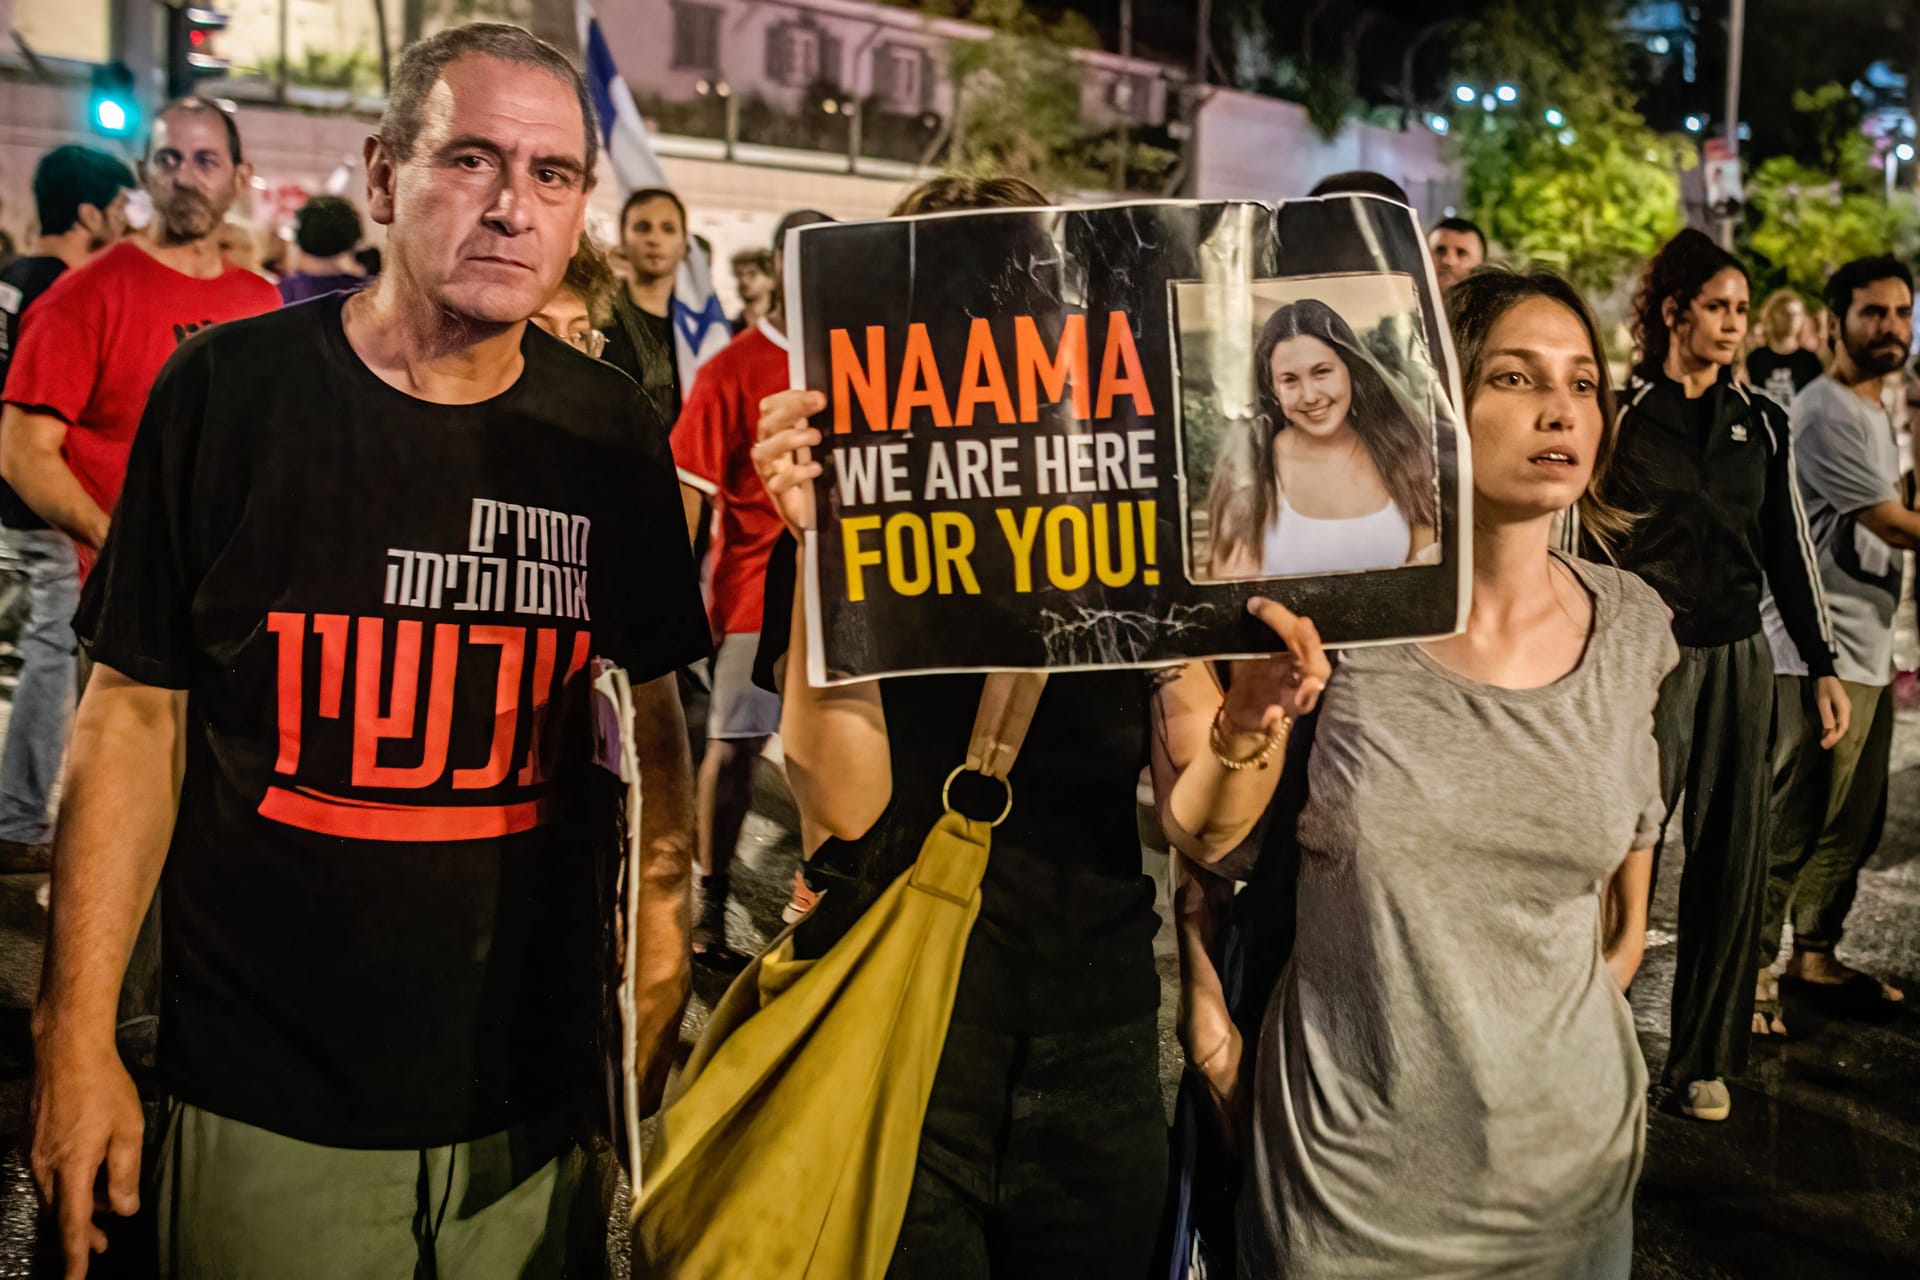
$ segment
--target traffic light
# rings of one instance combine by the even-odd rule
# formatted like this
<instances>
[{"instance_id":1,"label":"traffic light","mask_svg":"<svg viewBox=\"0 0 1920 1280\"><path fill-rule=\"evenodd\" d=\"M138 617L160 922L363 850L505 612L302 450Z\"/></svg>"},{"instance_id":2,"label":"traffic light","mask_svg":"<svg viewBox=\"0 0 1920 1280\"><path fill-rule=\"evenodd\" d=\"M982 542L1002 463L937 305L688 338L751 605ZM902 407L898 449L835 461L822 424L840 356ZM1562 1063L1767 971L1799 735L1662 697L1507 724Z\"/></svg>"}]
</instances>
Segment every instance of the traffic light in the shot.
<instances>
[{"instance_id":1,"label":"traffic light","mask_svg":"<svg viewBox=\"0 0 1920 1280\"><path fill-rule=\"evenodd\" d=\"M139 108L134 75L123 61L93 67L89 105L89 124L97 133L114 138L127 138L135 135L139 126Z\"/></svg>"},{"instance_id":2,"label":"traffic light","mask_svg":"<svg viewBox=\"0 0 1920 1280\"><path fill-rule=\"evenodd\" d=\"M193 94L201 80L227 75L230 63L216 52L214 36L228 26L229 15L216 9L189 4L182 0L168 0L167 55L168 97L177 98Z\"/></svg>"}]
</instances>

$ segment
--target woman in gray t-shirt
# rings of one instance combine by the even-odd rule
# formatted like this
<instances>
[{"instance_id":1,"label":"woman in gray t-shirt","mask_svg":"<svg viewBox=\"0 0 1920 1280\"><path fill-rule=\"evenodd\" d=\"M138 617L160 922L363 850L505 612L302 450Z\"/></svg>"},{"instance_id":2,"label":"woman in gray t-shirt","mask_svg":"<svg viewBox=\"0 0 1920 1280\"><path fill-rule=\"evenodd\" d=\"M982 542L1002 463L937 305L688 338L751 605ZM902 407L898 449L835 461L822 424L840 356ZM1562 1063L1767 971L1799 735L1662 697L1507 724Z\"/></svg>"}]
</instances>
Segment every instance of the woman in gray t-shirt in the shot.
<instances>
[{"instance_id":1,"label":"woman in gray t-shirt","mask_svg":"<svg viewBox=\"0 0 1920 1280\"><path fill-rule=\"evenodd\" d=\"M1267 1012L1251 1074L1252 1120L1239 1220L1243 1277L1627 1277L1631 1258L1631 1199L1643 1148L1646 1077L1622 990L1644 947L1646 888L1661 806L1652 713L1658 687L1678 657L1659 598L1634 576L1550 552L1553 513L1579 503L1590 528L1618 527L1620 516L1594 504L1589 484L1612 448L1606 367L1585 305L1557 276L1488 272L1458 285L1448 300L1462 355L1475 476L1475 595L1465 633L1436 643L1348 651L1325 689L1309 764L1309 798L1299 820L1298 941Z\"/></svg>"}]
</instances>

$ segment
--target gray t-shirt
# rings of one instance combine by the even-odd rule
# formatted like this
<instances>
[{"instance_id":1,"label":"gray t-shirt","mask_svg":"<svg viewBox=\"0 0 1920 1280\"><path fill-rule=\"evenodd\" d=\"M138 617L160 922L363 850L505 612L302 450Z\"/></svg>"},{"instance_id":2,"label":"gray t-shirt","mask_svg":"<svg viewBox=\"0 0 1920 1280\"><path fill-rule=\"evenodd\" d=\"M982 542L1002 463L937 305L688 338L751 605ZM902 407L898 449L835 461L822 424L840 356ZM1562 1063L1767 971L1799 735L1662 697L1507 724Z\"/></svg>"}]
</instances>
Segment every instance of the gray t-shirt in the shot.
<instances>
[{"instance_id":1,"label":"gray t-shirt","mask_svg":"<svg viewBox=\"0 0 1920 1280\"><path fill-rule=\"evenodd\" d=\"M1857 522L1859 512L1900 496L1900 457L1892 421L1884 406L1866 402L1830 376L1821 376L1796 395L1790 409L1793 453L1809 531L1813 538L1836 645L1836 673L1845 681L1881 687L1891 682L1893 622L1901 590L1904 555ZM1807 671L1769 596L1763 603L1762 617L1778 674L1807 675Z\"/></svg>"},{"instance_id":2,"label":"gray t-shirt","mask_svg":"<svg viewBox=\"0 0 1920 1280\"><path fill-rule=\"evenodd\" d=\"M1663 817L1652 713L1660 684L1679 654L1657 594L1629 572L1568 560L1594 597L1593 633L1579 666L1554 683L1534 689L1503 689L1462 678L1413 644L1346 651L1325 692L1309 766L1309 798L1298 824L1300 855L1297 946L1267 1012L1257 1056L1252 1167L1240 1205L1242 1277L1564 1277L1588 1259L1629 1205L1643 1154L1646 1075L1628 1007L1602 960L1599 888L1632 849L1651 846Z\"/></svg>"}]
</instances>

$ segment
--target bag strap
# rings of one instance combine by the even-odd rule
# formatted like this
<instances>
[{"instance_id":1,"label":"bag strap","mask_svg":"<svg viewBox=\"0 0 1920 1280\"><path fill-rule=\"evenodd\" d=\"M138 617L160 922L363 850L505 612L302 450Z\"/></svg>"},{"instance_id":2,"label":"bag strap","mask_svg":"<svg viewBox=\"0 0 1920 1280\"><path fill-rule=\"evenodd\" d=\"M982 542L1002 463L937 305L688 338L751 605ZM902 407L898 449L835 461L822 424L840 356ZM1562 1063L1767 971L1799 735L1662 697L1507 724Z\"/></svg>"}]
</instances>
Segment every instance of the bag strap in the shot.
<instances>
[{"instance_id":1,"label":"bag strap","mask_svg":"<svg viewBox=\"0 0 1920 1280\"><path fill-rule=\"evenodd\" d=\"M1002 780L1009 776L1030 727L1039 697L1048 679L1047 672L995 672L986 676L970 740L965 768Z\"/></svg>"},{"instance_id":2,"label":"bag strap","mask_svg":"<svg viewBox=\"0 0 1920 1280\"><path fill-rule=\"evenodd\" d=\"M1032 721L1037 703L1048 677L1042 672L993 672L985 678L965 761L950 773L942 790L942 807L951 813L950 792L953 781L963 772L972 771L1001 781L1007 792L1006 805L1001 814L988 825L997 827L1011 812L1013 800L1009 778Z\"/></svg>"}]
</instances>

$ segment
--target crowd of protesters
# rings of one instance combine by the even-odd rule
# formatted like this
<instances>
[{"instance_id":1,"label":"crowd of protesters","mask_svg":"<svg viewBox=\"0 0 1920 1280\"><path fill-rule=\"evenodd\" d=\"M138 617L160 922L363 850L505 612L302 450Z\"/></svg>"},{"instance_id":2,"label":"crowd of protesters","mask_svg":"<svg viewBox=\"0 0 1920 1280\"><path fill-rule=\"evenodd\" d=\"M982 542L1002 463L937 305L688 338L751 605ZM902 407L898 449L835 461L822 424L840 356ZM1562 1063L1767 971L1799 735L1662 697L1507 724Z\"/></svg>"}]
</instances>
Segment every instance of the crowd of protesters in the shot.
<instances>
[{"instance_id":1,"label":"crowd of protesters","mask_svg":"<svg viewBox=\"0 0 1920 1280\"><path fill-rule=\"evenodd\" d=\"M730 870L764 749L778 735L806 855L785 913L796 955L828 957L914 862L956 760L1032 796L998 831L910 1168L888 1236L892 1277L1143 1276L1168 1249L1169 1150L1158 1062L1155 890L1141 873L1135 796L1143 767L1172 859L1187 1086L1239 1190L1211 1207L1212 1238L1179 1246L1241 1275L1626 1277L1650 1101L1704 1122L1725 1119L1753 1038L1786 1036L1779 981L1905 994L1834 954L1885 819L1894 706L1893 623L1920 525L1897 436L1914 411L1912 273L1892 256L1845 263L1817 302L1781 291L1757 311L1746 265L1696 230L1675 236L1643 271L1624 386L1588 303L1555 273L1505 266L1474 222L1449 216L1428 237L1458 356L1473 470L1472 608L1456 637L1328 654L1311 620L1255 598L1273 656L1170 670L1055 673L993 747L994 681L954 674L813 687L798 546L810 526L824 392L790 387L784 284L789 233L829 215L798 209L731 262L742 306L733 343L690 376L676 356L672 298L691 244L687 207L665 187L631 192L608 246L587 232L599 138L590 91L565 57L518 28L479 22L408 47L366 158L365 202L315 196L298 215L276 287L221 239L251 173L235 113L193 97L158 111L138 175L102 152L60 146L35 172L39 240L0 273L0 523L31 584L22 669L0 762L0 865L52 874L50 943L37 1011L33 1169L75 1276L108 1241L100 1219L154 1204L166 1276L602 1275L613 1174L603 1101L604 933L626 893L630 1107L649 1115L667 1092L694 964L733 974L752 959L729 941ZM1682 849L1670 1052L1652 1092L1628 1008L1664 847ZM625 670L640 816L627 884L602 865L611 785L584 745L601 657ZM472 553L513 547L577 573L581 595L527 624ZM158 969L160 1109L146 1113L114 1039L140 969ZM1020 181L938 178L905 196L898 216L1049 203ZM1379 175L1347 174L1313 194L1402 196ZM1341 333L1299 318L1271 347ZM420 620L458 589L479 612ZM367 260L362 212L385 231L382 263ZM1393 564L1425 525L1402 518Z\"/></svg>"}]
</instances>

